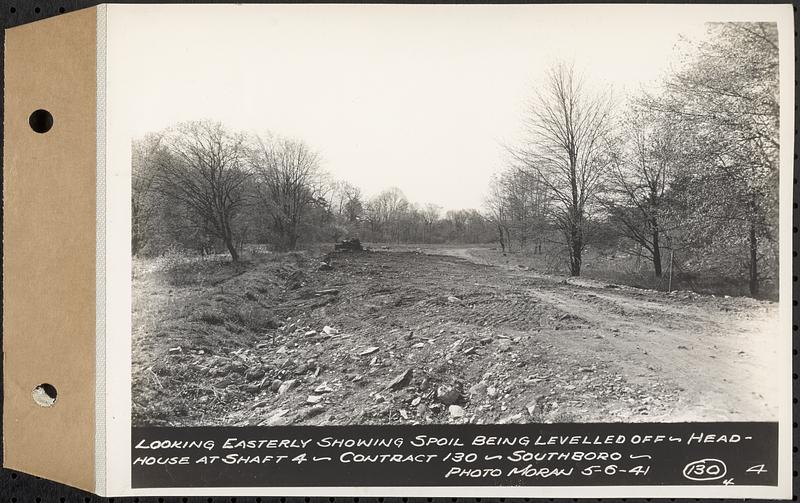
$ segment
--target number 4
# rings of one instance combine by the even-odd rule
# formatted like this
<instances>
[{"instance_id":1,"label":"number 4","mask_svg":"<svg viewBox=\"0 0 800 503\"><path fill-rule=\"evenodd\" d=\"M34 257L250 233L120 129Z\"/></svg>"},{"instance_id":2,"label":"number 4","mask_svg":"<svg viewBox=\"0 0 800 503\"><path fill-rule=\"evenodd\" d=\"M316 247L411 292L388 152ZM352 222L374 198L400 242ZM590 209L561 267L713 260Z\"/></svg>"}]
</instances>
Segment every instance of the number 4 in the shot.
<instances>
[{"instance_id":1,"label":"number 4","mask_svg":"<svg viewBox=\"0 0 800 503\"><path fill-rule=\"evenodd\" d=\"M768 471L764 468L765 464L759 464L761 465L756 465L751 467L746 470L746 472L750 472L758 474L765 473Z\"/></svg>"}]
</instances>

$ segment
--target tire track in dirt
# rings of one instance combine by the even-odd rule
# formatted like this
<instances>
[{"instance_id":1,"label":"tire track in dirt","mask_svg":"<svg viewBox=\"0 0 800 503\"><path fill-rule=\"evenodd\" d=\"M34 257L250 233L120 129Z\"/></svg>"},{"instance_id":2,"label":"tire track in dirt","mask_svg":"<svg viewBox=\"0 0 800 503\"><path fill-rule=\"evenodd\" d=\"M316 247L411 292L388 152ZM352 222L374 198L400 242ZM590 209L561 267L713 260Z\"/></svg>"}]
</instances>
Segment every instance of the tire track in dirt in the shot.
<instances>
[{"instance_id":1,"label":"tire track in dirt","mask_svg":"<svg viewBox=\"0 0 800 503\"><path fill-rule=\"evenodd\" d=\"M540 274L504 268L510 276L532 277L538 286L527 291L541 301L589 322L593 328L614 334L607 338L614 352L625 365L621 370L630 380L657 372L658 378L676 389L680 400L665 419L672 420L769 420L777 417L779 399L775 390L759 385L769 382L770 369L779 367L777 349L777 305L746 299L735 299L690 295L683 302L661 292L650 292L628 287L607 289L597 282L589 281L587 286L576 285ZM446 254L470 260L472 256L469 249L450 250ZM479 263L487 264L486 258L478 258Z\"/></svg>"}]
</instances>

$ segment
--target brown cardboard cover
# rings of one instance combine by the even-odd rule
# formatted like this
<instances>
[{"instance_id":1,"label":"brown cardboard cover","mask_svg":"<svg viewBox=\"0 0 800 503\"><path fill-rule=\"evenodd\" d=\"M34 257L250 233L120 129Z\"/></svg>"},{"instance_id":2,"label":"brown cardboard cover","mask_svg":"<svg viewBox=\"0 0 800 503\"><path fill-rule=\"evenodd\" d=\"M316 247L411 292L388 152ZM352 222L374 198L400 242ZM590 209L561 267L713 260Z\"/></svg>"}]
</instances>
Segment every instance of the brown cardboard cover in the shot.
<instances>
[{"instance_id":1,"label":"brown cardboard cover","mask_svg":"<svg viewBox=\"0 0 800 503\"><path fill-rule=\"evenodd\" d=\"M3 433L5 466L91 491L95 491L95 306L96 68L96 8L92 8L7 30L5 35L4 198L4 310L4 404ZM39 383L50 383L58 390L57 402L47 409L34 403L31 392ZM34 132L28 124L29 115L36 109L50 110L55 120L51 131L41 134Z\"/></svg>"}]
</instances>

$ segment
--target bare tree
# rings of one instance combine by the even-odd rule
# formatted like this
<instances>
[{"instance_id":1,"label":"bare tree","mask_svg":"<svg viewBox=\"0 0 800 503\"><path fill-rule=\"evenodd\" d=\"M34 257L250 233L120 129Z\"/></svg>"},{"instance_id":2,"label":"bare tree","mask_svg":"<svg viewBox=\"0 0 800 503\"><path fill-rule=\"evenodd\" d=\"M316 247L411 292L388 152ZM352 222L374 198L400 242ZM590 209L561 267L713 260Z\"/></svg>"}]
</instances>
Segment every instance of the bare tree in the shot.
<instances>
[{"instance_id":1,"label":"bare tree","mask_svg":"<svg viewBox=\"0 0 800 503\"><path fill-rule=\"evenodd\" d=\"M364 212L364 206L360 189L356 188L356 192L350 193L344 207L344 215L348 223L355 224L362 216Z\"/></svg>"},{"instance_id":2,"label":"bare tree","mask_svg":"<svg viewBox=\"0 0 800 503\"><path fill-rule=\"evenodd\" d=\"M677 223L672 207L671 189L681 167L685 162L680 127L664 115L641 103L633 103L622 121L620 147L611 166L609 177L609 191L603 199L604 206L608 209L610 218L624 236L631 240L647 252L647 257L652 261L655 277L662 277L662 255L663 241Z\"/></svg>"},{"instance_id":3,"label":"bare tree","mask_svg":"<svg viewBox=\"0 0 800 503\"><path fill-rule=\"evenodd\" d=\"M337 181L332 184L331 207L337 217L344 220L347 224L352 224L356 223L363 213L363 198L361 189L349 182L345 181Z\"/></svg>"},{"instance_id":4,"label":"bare tree","mask_svg":"<svg viewBox=\"0 0 800 503\"><path fill-rule=\"evenodd\" d=\"M236 241L234 221L246 204L246 182L249 176L245 163L244 136L230 133L218 122L186 122L167 133L164 142L171 155L159 158L156 180L157 189L172 200L185 206L196 220L196 224L223 242L234 262L240 259L235 245Z\"/></svg>"},{"instance_id":5,"label":"bare tree","mask_svg":"<svg viewBox=\"0 0 800 503\"><path fill-rule=\"evenodd\" d=\"M582 79L575 74L571 66L561 64L554 67L549 73L547 83L537 95L529 109L526 123L527 141L521 147L511 150L520 170L537 175L552 193L555 203L553 212L556 222L564 237L569 259L570 275L577 276L581 274L582 253L586 243L588 219L587 211L600 190L609 165L608 138L611 128L611 100L608 94L592 94L588 92Z\"/></svg>"},{"instance_id":6,"label":"bare tree","mask_svg":"<svg viewBox=\"0 0 800 503\"><path fill-rule=\"evenodd\" d=\"M387 189L370 199L367 210L369 219L373 228L373 232L377 233L382 240L399 241L399 230L398 226L400 218L409 209L409 203L402 191L395 187Z\"/></svg>"},{"instance_id":7,"label":"bare tree","mask_svg":"<svg viewBox=\"0 0 800 503\"><path fill-rule=\"evenodd\" d=\"M438 204L427 203L421 211L421 215L424 227L423 234L423 242L430 242L432 235L433 225L439 220L442 208Z\"/></svg>"},{"instance_id":8,"label":"bare tree","mask_svg":"<svg viewBox=\"0 0 800 503\"><path fill-rule=\"evenodd\" d=\"M466 210L461 209L459 210L448 210L445 215L445 220L449 222L451 227L449 237L451 241L456 241L466 233L466 227L469 215Z\"/></svg>"},{"instance_id":9,"label":"bare tree","mask_svg":"<svg viewBox=\"0 0 800 503\"><path fill-rule=\"evenodd\" d=\"M295 249L306 221L314 207L328 205L324 199L324 181L318 154L302 141L288 138L279 138L267 141L257 137L257 145L251 155L251 165L256 176L256 193L259 201L268 214L270 226L276 235L279 248L287 250Z\"/></svg>"},{"instance_id":10,"label":"bare tree","mask_svg":"<svg viewBox=\"0 0 800 503\"><path fill-rule=\"evenodd\" d=\"M154 217L159 208L156 192L155 182L159 163L164 162L169 154L164 147L163 136L159 134L149 134L143 138L132 143L132 189L131 198L132 220L132 255L136 256L148 242L152 233L151 225Z\"/></svg>"},{"instance_id":11,"label":"bare tree","mask_svg":"<svg viewBox=\"0 0 800 503\"><path fill-rule=\"evenodd\" d=\"M488 218L495 228L497 233L496 236L501 248L502 252L511 251L510 222L507 199L507 192L505 184L506 173L494 176L489 188L489 194L486 200L485 205Z\"/></svg>"}]
</instances>

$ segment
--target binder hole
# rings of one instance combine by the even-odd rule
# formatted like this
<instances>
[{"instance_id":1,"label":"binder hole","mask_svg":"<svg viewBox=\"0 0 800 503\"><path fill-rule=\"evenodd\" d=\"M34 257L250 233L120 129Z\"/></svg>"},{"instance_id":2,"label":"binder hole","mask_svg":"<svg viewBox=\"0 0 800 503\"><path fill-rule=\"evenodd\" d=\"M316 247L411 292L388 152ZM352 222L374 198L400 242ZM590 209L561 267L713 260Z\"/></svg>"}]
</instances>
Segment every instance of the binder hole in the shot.
<instances>
[{"instance_id":1,"label":"binder hole","mask_svg":"<svg viewBox=\"0 0 800 503\"><path fill-rule=\"evenodd\" d=\"M34 12L37 14L39 14L41 11L40 7L35 7Z\"/></svg>"},{"instance_id":2,"label":"binder hole","mask_svg":"<svg viewBox=\"0 0 800 503\"><path fill-rule=\"evenodd\" d=\"M43 407L50 407L55 404L57 396L57 392L55 387L48 383L44 383L35 387L32 393L32 395L34 402Z\"/></svg>"},{"instance_id":3,"label":"binder hole","mask_svg":"<svg viewBox=\"0 0 800 503\"><path fill-rule=\"evenodd\" d=\"M33 131L43 134L49 131L53 125L53 116L47 110L39 109L31 114L29 118L29 124Z\"/></svg>"}]
</instances>

